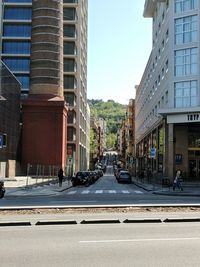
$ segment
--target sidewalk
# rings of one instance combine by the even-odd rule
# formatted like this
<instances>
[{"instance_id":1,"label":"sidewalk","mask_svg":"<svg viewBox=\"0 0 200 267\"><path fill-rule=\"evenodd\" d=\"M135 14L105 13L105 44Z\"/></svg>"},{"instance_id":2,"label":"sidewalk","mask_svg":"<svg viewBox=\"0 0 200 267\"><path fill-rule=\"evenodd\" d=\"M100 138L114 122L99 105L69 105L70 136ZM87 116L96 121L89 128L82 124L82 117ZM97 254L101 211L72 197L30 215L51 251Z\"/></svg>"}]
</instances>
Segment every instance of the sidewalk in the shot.
<instances>
[{"instance_id":1,"label":"sidewalk","mask_svg":"<svg viewBox=\"0 0 200 267\"><path fill-rule=\"evenodd\" d=\"M58 180L59 179L51 179L51 180L39 178L37 180L34 178L29 177L27 183L27 177L17 177L13 178L8 178L4 179L4 184L6 189L6 193L5 196L34 196L55 195L71 187L72 185L70 180L66 179L63 182L62 187L59 187Z\"/></svg>"},{"instance_id":2,"label":"sidewalk","mask_svg":"<svg viewBox=\"0 0 200 267\"><path fill-rule=\"evenodd\" d=\"M132 179L133 183L139 187L143 188L145 190L154 193L152 194L162 195L181 196L196 196L200 197L200 181L198 182L183 182L182 187L183 187L183 191L179 191L177 188L174 192L172 186L162 186L162 184L154 183L148 183L146 178L142 179L142 180L135 177L132 177Z\"/></svg>"}]
</instances>

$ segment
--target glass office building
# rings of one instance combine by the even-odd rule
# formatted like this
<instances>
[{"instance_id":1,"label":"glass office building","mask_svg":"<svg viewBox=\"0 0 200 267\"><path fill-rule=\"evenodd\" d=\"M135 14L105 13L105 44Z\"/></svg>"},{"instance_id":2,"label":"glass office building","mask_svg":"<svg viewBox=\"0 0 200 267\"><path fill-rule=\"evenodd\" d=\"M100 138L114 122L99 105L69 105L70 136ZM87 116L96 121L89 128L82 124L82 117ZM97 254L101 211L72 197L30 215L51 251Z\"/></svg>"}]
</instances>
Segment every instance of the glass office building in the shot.
<instances>
[{"instance_id":1,"label":"glass office building","mask_svg":"<svg viewBox=\"0 0 200 267\"><path fill-rule=\"evenodd\" d=\"M68 125L67 135L68 137L67 148L68 157L73 164L73 171L86 169L89 161L87 154L87 142L88 136L87 117L87 12L88 8L87 0L63 0L63 36L64 40L63 45L64 59L63 57L64 85L64 96L68 106ZM21 98L26 98L29 92L30 70L31 41L32 13L32 0L5 0L2 4L3 13L2 34L2 52L1 56L2 60L14 74L20 82L22 86L21 91Z\"/></svg>"}]
</instances>

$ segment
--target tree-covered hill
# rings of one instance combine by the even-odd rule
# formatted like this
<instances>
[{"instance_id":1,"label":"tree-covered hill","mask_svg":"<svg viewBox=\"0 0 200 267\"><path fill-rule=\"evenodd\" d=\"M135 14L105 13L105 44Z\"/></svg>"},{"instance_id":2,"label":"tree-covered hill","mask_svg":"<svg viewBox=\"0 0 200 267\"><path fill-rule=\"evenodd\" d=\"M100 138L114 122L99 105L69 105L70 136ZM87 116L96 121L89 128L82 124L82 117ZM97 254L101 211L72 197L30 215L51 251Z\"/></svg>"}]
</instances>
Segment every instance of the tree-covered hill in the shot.
<instances>
[{"instance_id":1,"label":"tree-covered hill","mask_svg":"<svg viewBox=\"0 0 200 267\"><path fill-rule=\"evenodd\" d=\"M91 111L91 116L93 116L97 118L102 118L106 121L107 127L107 149L111 148L115 145L117 134L116 136L117 131L120 127L126 111L126 105L123 105L112 100L107 100L109 101L105 102L102 100L95 100L93 99L88 101Z\"/></svg>"}]
</instances>

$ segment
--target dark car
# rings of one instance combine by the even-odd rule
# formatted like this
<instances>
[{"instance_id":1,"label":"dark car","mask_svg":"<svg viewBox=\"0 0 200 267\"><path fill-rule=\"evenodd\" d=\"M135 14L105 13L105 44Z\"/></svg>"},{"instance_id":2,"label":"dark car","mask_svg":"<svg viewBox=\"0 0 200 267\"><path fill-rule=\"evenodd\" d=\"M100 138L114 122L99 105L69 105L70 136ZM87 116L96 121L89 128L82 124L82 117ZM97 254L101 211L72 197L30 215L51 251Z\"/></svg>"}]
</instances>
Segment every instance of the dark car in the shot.
<instances>
[{"instance_id":1,"label":"dark car","mask_svg":"<svg viewBox=\"0 0 200 267\"><path fill-rule=\"evenodd\" d=\"M125 183L131 183L132 181L131 176L129 172L124 170L121 170L118 175L117 178L118 183L124 182Z\"/></svg>"}]
</instances>

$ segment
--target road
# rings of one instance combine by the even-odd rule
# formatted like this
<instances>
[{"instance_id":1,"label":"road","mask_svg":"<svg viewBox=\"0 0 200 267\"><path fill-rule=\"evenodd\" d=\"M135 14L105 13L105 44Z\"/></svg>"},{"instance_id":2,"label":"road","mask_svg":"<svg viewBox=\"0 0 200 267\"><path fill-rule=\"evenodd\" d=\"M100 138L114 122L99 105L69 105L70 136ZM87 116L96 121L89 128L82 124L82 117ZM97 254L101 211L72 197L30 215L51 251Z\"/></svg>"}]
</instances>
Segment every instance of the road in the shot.
<instances>
[{"instance_id":1,"label":"road","mask_svg":"<svg viewBox=\"0 0 200 267\"><path fill-rule=\"evenodd\" d=\"M113 174L107 174L102 177L94 184L87 187L81 186L73 187L65 191L49 195L29 196L24 195L16 196L5 196L5 198L0 201L0 207L23 206L75 206L80 205L84 206L91 205L140 205L177 204L200 204L200 198L198 197L177 196L155 195L140 188L134 184L118 184Z\"/></svg>"},{"instance_id":2,"label":"road","mask_svg":"<svg viewBox=\"0 0 200 267\"><path fill-rule=\"evenodd\" d=\"M110 224L86 225L80 224L74 225L46 226L4 227L0 227L0 251L1 267L30 267L35 266L46 267L65 266L76 267L80 266L95 267L117 267L119 266L128 267L132 266L137 267L160 267L171 266L176 267L180 266L185 267L199 267L200 255L199 251L200 243L200 223L137 223L129 224L121 223L119 224Z\"/></svg>"}]
</instances>

